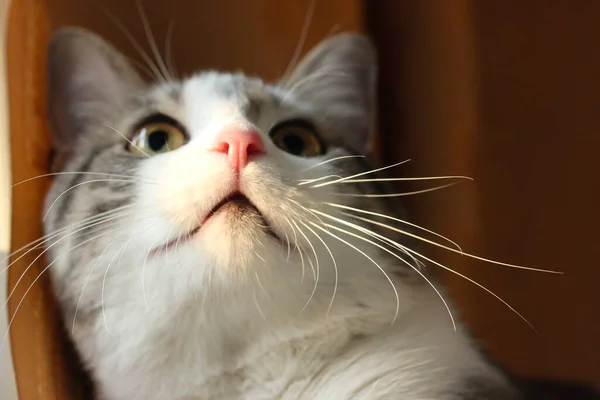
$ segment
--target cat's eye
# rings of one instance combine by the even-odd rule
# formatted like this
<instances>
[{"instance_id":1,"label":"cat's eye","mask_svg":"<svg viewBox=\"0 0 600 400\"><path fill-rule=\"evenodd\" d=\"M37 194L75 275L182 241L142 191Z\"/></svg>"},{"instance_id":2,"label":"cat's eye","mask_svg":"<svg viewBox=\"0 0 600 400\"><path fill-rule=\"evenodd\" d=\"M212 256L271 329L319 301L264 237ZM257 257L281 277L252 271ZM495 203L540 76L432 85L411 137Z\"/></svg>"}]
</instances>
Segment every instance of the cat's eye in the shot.
<instances>
[{"instance_id":1,"label":"cat's eye","mask_svg":"<svg viewBox=\"0 0 600 400\"><path fill-rule=\"evenodd\" d=\"M182 129L174 123L167 121L148 121L140 126L128 147L129 151L143 155L156 155L174 150L185 144L186 140L186 136Z\"/></svg>"},{"instance_id":2,"label":"cat's eye","mask_svg":"<svg viewBox=\"0 0 600 400\"><path fill-rule=\"evenodd\" d=\"M303 120L290 120L279 124L273 127L269 133L272 140L275 145L282 150L296 156L303 157L311 157L321 155L325 153L325 147L322 141L313 125L307 121Z\"/></svg>"}]
</instances>

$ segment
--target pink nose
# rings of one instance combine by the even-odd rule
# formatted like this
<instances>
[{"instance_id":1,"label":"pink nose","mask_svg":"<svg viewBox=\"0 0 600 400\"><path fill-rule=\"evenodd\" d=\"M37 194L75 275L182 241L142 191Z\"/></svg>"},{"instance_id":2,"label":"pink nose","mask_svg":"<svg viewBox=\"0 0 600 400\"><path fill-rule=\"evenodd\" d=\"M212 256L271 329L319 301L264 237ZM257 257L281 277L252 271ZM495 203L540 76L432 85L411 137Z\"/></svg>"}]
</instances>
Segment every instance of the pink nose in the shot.
<instances>
[{"instance_id":1,"label":"pink nose","mask_svg":"<svg viewBox=\"0 0 600 400\"><path fill-rule=\"evenodd\" d=\"M245 167L252 157L264 153L264 144L259 134L253 130L240 128L231 128L223 131L216 136L215 144L211 150L226 154L228 162L233 169L238 170Z\"/></svg>"}]
</instances>

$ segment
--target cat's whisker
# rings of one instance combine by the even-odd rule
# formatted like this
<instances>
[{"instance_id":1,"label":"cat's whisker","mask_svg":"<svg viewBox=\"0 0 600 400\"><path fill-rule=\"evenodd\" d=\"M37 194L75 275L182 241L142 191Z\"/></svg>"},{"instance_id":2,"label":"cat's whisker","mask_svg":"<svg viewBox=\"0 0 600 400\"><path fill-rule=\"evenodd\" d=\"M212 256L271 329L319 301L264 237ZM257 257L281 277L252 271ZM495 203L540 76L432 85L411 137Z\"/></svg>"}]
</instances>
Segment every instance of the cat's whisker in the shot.
<instances>
[{"instance_id":1,"label":"cat's whisker","mask_svg":"<svg viewBox=\"0 0 600 400\"><path fill-rule=\"evenodd\" d=\"M78 310L80 306L83 296L85 289L94 270L105 253L112 245L116 240L123 235L118 235L113 238L96 259L96 260L90 269L89 273L87 275L81 290L80 295L77 302L72 322L72 329L71 333L74 333Z\"/></svg>"},{"instance_id":2,"label":"cat's whisker","mask_svg":"<svg viewBox=\"0 0 600 400\"><path fill-rule=\"evenodd\" d=\"M302 52L312 21L316 4L316 0L311 0L308 7L298 41L295 48L291 59L286 68L282 77L282 82L287 82L289 79L292 71L296 65Z\"/></svg>"},{"instance_id":3,"label":"cat's whisker","mask_svg":"<svg viewBox=\"0 0 600 400\"><path fill-rule=\"evenodd\" d=\"M304 258L302 252L303 251L299 248L297 234L295 229L288 218L284 216L284 218L292 230L292 232L294 236L294 242L295 248L299 255L301 260L302 269L301 276L301 283L305 282L304 281L305 275L305 267Z\"/></svg>"},{"instance_id":4,"label":"cat's whisker","mask_svg":"<svg viewBox=\"0 0 600 400\"><path fill-rule=\"evenodd\" d=\"M413 177L391 178L384 178L362 179L355 179L345 180L339 183L357 183L380 182L406 181L416 181L439 180L455 179L466 180L473 180L473 178L466 176L430 176L426 177Z\"/></svg>"},{"instance_id":5,"label":"cat's whisker","mask_svg":"<svg viewBox=\"0 0 600 400\"><path fill-rule=\"evenodd\" d=\"M7 326L6 332L2 341L0 345L0 351L2 350L7 340L8 336L10 332L10 329L19 310L26 297L33 287L45 272L61 257L70 253L72 250L100 237L111 233L111 230L102 234L87 240L83 242L78 244L70 249L64 254L61 255L48 264L36 277L29 286L21 298L15 309L11 318ZM6 309L8 302L8 297L4 307ZM27 269L34 263L32 263Z\"/></svg>"},{"instance_id":6,"label":"cat's whisker","mask_svg":"<svg viewBox=\"0 0 600 400\"><path fill-rule=\"evenodd\" d=\"M63 241L63 240L72 236L76 233L85 230L89 229L95 226L102 225L114 219L119 218L119 216L112 218L91 224L85 226L65 235L48 246L38 255L34 259L22 273L8 295L6 299L6 305L16 290L18 286L27 273L30 268L47 252L53 247L57 244ZM20 257L15 260L4 269L7 270L24 256L29 253L29 251ZM102 226L99 228L107 228Z\"/></svg>"},{"instance_id":7,"label":"cat's whisker","mask_svg":"<svg viewBox=\"0 0 600 400\"><path fill-rule=\"evenodd\" d=\"M425 256L418 252L396 242L397 245L404 248L408 252L422 259L440 267L454 274L455 274L472 283L484 290L500 301L528 324L531 328L535 330L532 324L521 314L497 294L476 281L444 265ZM333 216L325 215L329 218L337 222L354 228L360 231L368 230L368 229ZM382 236L370 230L369 231L377 236ZM329 226L339 230L340 228ZM444 303L450 312L445 301ZM373 244L379 247L376 243L371 243ZM363 238L362 238L362 240L368 240ZM453 251L457 252L456 250L452 249ZM421 272L415 269L415 271Z\"/></svg>"},{"instance_id":8,"label":"cat's whisker","mask_svg":"<svg viewBox=\"0 0 600 400\"><path fill-rule=\"evenodd\" d=\"M151 156L142 149L137 146L127 137L117 129L116 128L112 126L107 124L102 125L112 130L119 135L131 145L134 147L148 158Z\"/></svg>"},{"instance_id":9,"label":"cat's whisker","mask_svg":"<svg viewBox=\"0 0 600 400\"><path fill-rule=\"evenodd\" d=\"M294 220L291 221L308 243L312 250L315 257L316 265L316 276L314 282L314 286L310 296L303 308L302 307L301 313L305 311L313 297L316 292L320 275L320 268L317 253L312 243L297 224ZM309 261L312 268L312 263L309 256Z\"/></svg>"},{"instance_id":10,"label":"cat's whisker","mask_svg":"<svg viewBox=\"0 0 600 400\"><path fill-rule=\"evenodd\" d=\"M84 185L93 183L102 182L112 182L135 183L139 183L135 180L121 179L97 179L95 180L86 181L73 185L65 190L53 201L48 209L44 215L42 220L45 221L48 215L60 198L70 191Z\"/></svg>"},{"instance_id":11,"label":"cat's whisker","mask_svg":"<svg viewBox=\"0 0 600 400\"><path fill-rule=\"evenodd\" d=\"M392 168L410 162L410 159L400 162L387 166L374 169L356 174L346 177L312 186L312 188L316 188L325 186L333 184L358 177L381 171Z\"/></svg>"},{"instance_id":12,"label":"cat's whisker","mask_svg":"<svg viewBox=\"0 0 600 400\"><path fill-rule=\"evenodd\" d=\"M438 233L413 223L397 218L385 214L364 210L360 209L335 203L327 202L325 204L335 208L344 209L364 214L372 215L391 220L419 229L430 234L438 237L452 244L462 253L462 249L457 243L446 237Z\"/></svg>"},{"instance_id":13,"label":"cat's whisker","mask_svg":"<svg viewBox=\"0 0 600 400\"><path fill-rule=\"evenodd\" d=\"M0 271L0 276L12 265L31 251L43 247L45 243L59 236L70 229L76 228L89 223L96 222L104 218L122 211L127 207L132 207L128 205L85 218L82 220L51 232L29 243L14 251L5 258L4 258L3 262L8 261L12 257L24 250L29 249L27 252L12 262L6 267Z\"/></svg>"},{"instance_id":14,"label":"cat's whisker","mask_svg":"<svg viewBox=\"0 0 600 400\"><path fill-rule=\"evenodd\" d=\"M267 320L261 308L255 293L253 293L253 299L258 312L261 317L264 321L268 321ZM260 282L259 280L259 285L261 285ZM258 275L257 278L258 280Z\"/></svg>"},{"instance_id":15,"label":"cat's whisker","mask_svg":"<svg viewBox=\"0 0 600 400\"><path fill-rule=\"evenodd\" d=\"M456 330L456 323L448 304L442 295L432 282L417 268L395 253L384 247L372 241L357 234L348 231L339 227L329 224L325 224L325 226L329 227L371 244L381 249L390 254L408 266L423 278L432 288L441 299L450 317L454 330ZM366 234L368 230L354 224L346 223L342 219L337 221L358 230ZM397 243L395 244L399 247L404 247ZM370 231L370 233L379 236L374 232Z\"/></svg>"},{"instance_id":16,"label":"cat's whisker","mask_svg":"<svg viewBox=\"0 0 600 400\"><path fill-rule=\"evenodd\" d=\"M35 176L18 182L12 185L12 187L15 187L30 181L46 177L64 175L90 175L110 177L117 178L126 178L137 179L141 178L131 175L124 175L108 173L91 172L68 171L65 172L49 173ZM146 183L156 184L156 182L148 182L140 181Z\"/></svg>"},{"instance_id":17,"label":"cat's whisker","mask_svg":"<svg viewBox=\"0 0 600 400\"><path fill-rule=\"evenodd\" d=\"M309 179L303 179L296 185L298 186L302 186L304 185L313 183L330 178L335 178L339 179L343 178L339 175L328 175L319 178Z\"/></svg>"},{"instance_id":18,"label":"cat's whisker","mask_svg":"<svg viewBox=\"0 0 600 400\"><path fill-rule=\"evenodd\" d=\"M175 23L175 18L172 18L169 23L165 39L165 57L167 69L171 77L177 79L178 73L174 65L172 55L172 37L174 29Z\"/></svg>"},{"instance_id":19,"label":"cat's whisker","mask_svg":"<svg viewBox=\"0 0 600 400\"><path fill-rule=\"evenodd\" d=\"M370 219L346 213L350 217L372 224L377 225L396 232L429 244L473 259L511 268L555 274L562 274L562 272L523 266L498 261L474 255L460 250L461 251L455 249L422 237L407 231Z\"/></svg>"},{"instance_id":20,"label":"cat's whisker","mask_svg":"<svg viewBox=\"0 0 600 400\"><path fill-rule=\"evenodd\" d=\"M300 223L304 226L321 242L328 252L332 260L334 268L335 277L333 293L327 311L328 316L332 307L337 291L339 279L337 264L334 256L329 247L323 239L311 228L305 223L300 221Z\"/></svg>"},{"instance_id":21,"label":"cat's whisker","mask_svg":"<svg viewBox=\"0 0 600 400\"><path fill-rule=\"evenodd\" d=\"M372 258L364 252L357 247L326 229L313 222L309 221L308 223L318 229L324 232L339 241L345 244L356 251L362 255L370 261L381 271L392 287L395 296L396 302L396 308L394 316L392 320L391 325L393 325L397 319L400 309L400 301L398 293L396 288L392 280L382 267Z\"/></svg>"},{"instance_id":22,"label":"cat's whisker","mask_svg":"<svg viewBox=\"0 0 600 400\"><path fill-rule=\"evenodd\" d=\"M288 101L290 97L294 95L301 87L314 81L320 79L324 77L330 79L335 76L336 77L350 80L353 76L351 74L347 73L342 69L334 70L330 70L325 69L321 70L317 70L311 74L304 77L297 82L289 88L286 88L286 91L283 96L282 101L284 103Z\"/></svg>"},{"instance_id":23,"label":"cat's whisker","mask_svg":"<svg viewBox=\"0 0 600 400\"><path fill-rule=\"evenodd\" d=\"M365 156L363 155L343 155L345 156L340 156L329 159L326 160L313 165L310 167L301 171L301 173L304 173L323 165L340 160L354 158L365 158Z\"/></svg>"},{"instance_id":24,"label":"cat's whisker","mask_svg":"<svg viewBox=\"0 0 600 400\"><path fill-rule=\"evenodd\" d=\"M148 259L151 252L154 248L159 239L155 239L150 245L146 253L142 266L141 276L142 290L144 303L146 307L146 310L148 313L149 309L145 286L145 269L147 262Z\"/></svg>"},{"instance_id":25,"label":"cat's whisker","mask_svg":"<svg viewBox=\"0 0 600 400\"><path fill-rule=\"evenodd\" d=\"M166 79L161 73L159 69L152 59L143 49L143 48L121 21L118 20L107 8L102 5L97 5L107 16L115 25L119 31L123 34L133 47L139 54L146 63L154 75L156 80L165 83Z\"/></svg>"},{"instance_id":26,"label":"cat's whisker","mask_svg":"<svg viewBox=\"0 0 600 400\"><path fill-rule=\"evenodd\" d=\"M148 43L153 54L157 64L163 76L168 80L174 80L170 74L159 51L146 14L142 4L141 0L136 0L135 4L138 11Z\"/></svg>"},{"instance_id":27,"label":"cat's whisker","mask_svg":"<svg viewBox=\"0 0 600 400\"><path fill-rule=\"evenodd\" d=\"M374 198L402 197L425 193L440 190L457 184L460 182L453 182L451 183L442 185L431 188L424 189L415 191L395 193L379 194L366 194L344 193L336 193L336 195L341 196L355 197Z\"/></svg>"}]
</instances>

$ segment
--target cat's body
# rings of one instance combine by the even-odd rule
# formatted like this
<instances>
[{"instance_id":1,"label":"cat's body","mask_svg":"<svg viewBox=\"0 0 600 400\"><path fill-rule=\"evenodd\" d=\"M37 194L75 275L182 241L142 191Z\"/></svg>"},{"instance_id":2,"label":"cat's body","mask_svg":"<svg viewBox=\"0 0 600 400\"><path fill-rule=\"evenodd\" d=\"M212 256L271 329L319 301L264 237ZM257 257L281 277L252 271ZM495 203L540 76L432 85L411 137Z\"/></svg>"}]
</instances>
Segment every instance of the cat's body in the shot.
<instances>
[{"instance_id":1,"label":"cat's body","mask_svg":"<svg viewBox=\"0 0 600 400\"><path fill-rule=\"evenodd\" d=\"M370 44L360 36L344 35L327 41L309 55L286 81L272 86L244 76L209 72L181 81L146 86L121 55L98 38L79 30L64 30L56 36L51 47L49 106L58 165L65 174L57 175L48 198L47 233L68 227L51 248L52 276L67 327L94 382L99 400L360 399L456 400L461 399L520 399L520 395L503 373L486 360L458 322L455 330L446 304L413 257L417 255L392 243L406 244L406 236L380 226L390 220L361 210L398 217L399 209L385 198L359 196L381 192L380 182L334 181L369 170L361 159L341 157L370 151L374 106L374 57ZM348 211L377 223L350 218Z\"/></svg>"}]
</instances>

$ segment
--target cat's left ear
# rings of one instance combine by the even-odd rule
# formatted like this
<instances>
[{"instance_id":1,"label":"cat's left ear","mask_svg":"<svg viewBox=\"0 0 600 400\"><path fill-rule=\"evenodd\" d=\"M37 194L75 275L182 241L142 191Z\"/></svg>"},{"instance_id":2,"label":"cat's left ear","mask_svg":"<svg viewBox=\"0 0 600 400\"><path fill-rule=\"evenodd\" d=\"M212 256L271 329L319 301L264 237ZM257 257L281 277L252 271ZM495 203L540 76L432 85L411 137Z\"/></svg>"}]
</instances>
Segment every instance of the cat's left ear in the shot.
<instances>
[{"instance_id":1,"label":"cat's left ear","mask_svg":"<svg viewBox=\"0 0 600 400\"><path fill-rule=\"evenodd\" d=\"M85 30L77 28L62 28L54 34L48 48L48 87L47 110L52 133L53 147L57 158L66 159L70 157L76 143L83 136L92 132L96 133L96 128L106 123L114 113L122 111L124 104L133 96L145 87L143 80L122 54L98 36Z\"/></svg>"},{"instance_id":2,"label":"cat's left ear","mask_svg":"<svg viewBox=\"0 0 600 400\"><path fill-rule=\"evenodd\" d=\"M343 33L324 41L308 53L287 79L279 85L297 98L312 104L322 112L328 126L338 139L346 143L354 149L367 153L371 151L375 126L375 109L377 65L375 47L365 36L353 33Z\"/></svg>"}]
</instances>

